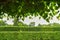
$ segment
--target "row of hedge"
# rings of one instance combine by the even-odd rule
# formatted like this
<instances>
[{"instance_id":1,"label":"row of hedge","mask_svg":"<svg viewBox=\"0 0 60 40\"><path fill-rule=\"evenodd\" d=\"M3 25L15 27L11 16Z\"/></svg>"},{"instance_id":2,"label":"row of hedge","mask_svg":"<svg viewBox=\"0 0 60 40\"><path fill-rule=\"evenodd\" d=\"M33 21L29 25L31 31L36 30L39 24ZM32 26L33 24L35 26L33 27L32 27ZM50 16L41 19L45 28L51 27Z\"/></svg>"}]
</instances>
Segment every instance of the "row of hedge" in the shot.
<instances>
[{"instance_id":1,"label":"row of hedge","mask_svg":"<svg viewBox=\"0 0 60 40\"><path fill-rule=\"evenodd\" d=\"M0 31L60 31L60 27L0 27Z\"/></svg>"}]
</instances>

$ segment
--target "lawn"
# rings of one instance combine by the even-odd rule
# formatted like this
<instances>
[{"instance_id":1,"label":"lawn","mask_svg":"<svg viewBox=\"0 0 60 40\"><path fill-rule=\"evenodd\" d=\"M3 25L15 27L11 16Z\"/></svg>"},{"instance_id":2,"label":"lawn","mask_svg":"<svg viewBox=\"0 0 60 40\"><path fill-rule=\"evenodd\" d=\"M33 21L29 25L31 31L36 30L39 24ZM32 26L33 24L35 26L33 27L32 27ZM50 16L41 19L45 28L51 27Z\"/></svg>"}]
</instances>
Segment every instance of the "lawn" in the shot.
<instances>
[{"instance_id":1,"label":"lawn","mask_svg":"<svg viewBox=\"0 0 60 40\"><path fill-rule=\"evenodd\" d=\"M41 26L35 27L23 26L24 27L16 26L0 26L0 40L60 40L60 27L55 25L51 26L52 25L48 26Z\"/></svg>"},{"instance_id":2,"label":"lawn","mask_svg":"<svg viewBox=\"0 0 60 40\"><path fill-rule=\"evenodd\" d=\"M27 31L29 32L25 31L19 31L21 32L17 31L8 31L10 32L6 31L2 31L1 33L0 31L0 40L60 40L60 32L58 31L41 31L37 32L33 31Z\"/></svg>"}]
</instances>

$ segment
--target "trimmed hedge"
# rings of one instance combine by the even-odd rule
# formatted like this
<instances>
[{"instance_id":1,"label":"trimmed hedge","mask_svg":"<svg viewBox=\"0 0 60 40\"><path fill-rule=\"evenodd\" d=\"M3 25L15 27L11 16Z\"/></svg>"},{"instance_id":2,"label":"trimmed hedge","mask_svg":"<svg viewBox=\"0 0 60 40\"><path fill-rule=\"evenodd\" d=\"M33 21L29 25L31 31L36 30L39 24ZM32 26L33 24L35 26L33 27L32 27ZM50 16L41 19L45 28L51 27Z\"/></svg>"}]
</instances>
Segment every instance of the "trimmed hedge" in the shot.
<instances>
[{"instance_id":1,"label":"trimmed hedge","mask_svg":"<svg viewBox=\"0 0 60 40\"><path fill-rule=\"evenodd\" d=\"M21 29L18 27L0 27L0 31L19 31Z\"/></svg>"},{"instance_id":2,"label":"trimmed hedge","mask_svg":"<svg viewBox=\"0 0 60 40\"><path fill-rule=\"evenodd\" d=\"M60 27L0 27L0 31L60 31Z\"/></svg>"},{"instance_id":3,"label":"trimmed hedge","mask_svg":"<svg viewBox=\"0 0 60 40\"><path fill-rule=\"evenodd\" d=\"M28 27L22 28L21 26L20 30L23 31L60 31L60 27Z\"/></svg>"}]
</instances>

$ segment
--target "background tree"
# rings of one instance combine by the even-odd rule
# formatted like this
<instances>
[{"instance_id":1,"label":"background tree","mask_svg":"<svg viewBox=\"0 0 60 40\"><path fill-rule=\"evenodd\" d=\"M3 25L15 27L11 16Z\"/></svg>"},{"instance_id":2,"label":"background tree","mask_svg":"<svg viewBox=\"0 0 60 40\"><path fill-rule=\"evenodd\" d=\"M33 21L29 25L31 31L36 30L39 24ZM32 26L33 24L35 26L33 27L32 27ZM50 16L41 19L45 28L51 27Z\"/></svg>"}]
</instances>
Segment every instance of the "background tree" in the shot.
<instances>
[{"instance_id":1,"label":"background tree","mask_svg":"<svg viewBox=\"0 0 60 40\"><path fill-rule=\"evenodd\" d=\"M55 4L58 3L58 5L60 5L59 3L59 0L56 1L56 0L0 0L0 15L3 15L4 13L7 13L8 14L8 16L12 16L12 18L15 18L14 24L16 25L18 23L19 18L22 18L23 21L24 17L30 16L29 15L32 15L32 16L35 15L35 16L38 16L39 15L42 16L46 20L48 21L50 17L48 17L48 15L52 16L52 14L54 15L54 14L56 14L56 13L54 13L55 11L54 12L55 8L58 8L58 7L55 7ZM48 12L50 11L50 9L53 10L53 13L51 13L49 14ZM55 8L52 8L54 6ZM51 7L50 4L51 4ZM2 12L4 12L2 13ZM51 3L52 3L52 4ZM48 7L49 7L49 8ZM48 18L47 17L48 17Z\"/></svg>"}]
</instances>

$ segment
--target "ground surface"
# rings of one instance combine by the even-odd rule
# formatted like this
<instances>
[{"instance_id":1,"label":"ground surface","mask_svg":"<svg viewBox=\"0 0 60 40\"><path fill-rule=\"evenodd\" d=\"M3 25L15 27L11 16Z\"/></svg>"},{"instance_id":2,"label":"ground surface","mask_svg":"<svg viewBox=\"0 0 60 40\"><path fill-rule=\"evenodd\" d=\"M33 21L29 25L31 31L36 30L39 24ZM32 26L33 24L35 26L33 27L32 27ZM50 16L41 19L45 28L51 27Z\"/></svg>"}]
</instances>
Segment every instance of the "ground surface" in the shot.
<instances>
[{"instance_id":1,"label":"ground surface","mask_svg":"<svg viewBox=\"0 0 60 40\"><path fill-rule=\"evenodd\" d=\"M47 26L43 25L45 26L33 27L28 27L30 26L26 27L28 26L23 27L17 26L0 26L0 40L60 40L60 25L56 26L58 25L52 25L48 26L50 25Z\"/></svg>"}]
</instances>

